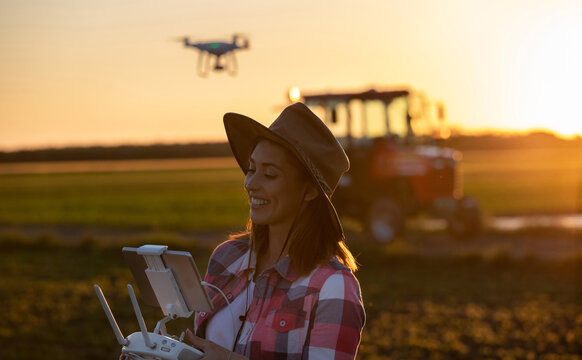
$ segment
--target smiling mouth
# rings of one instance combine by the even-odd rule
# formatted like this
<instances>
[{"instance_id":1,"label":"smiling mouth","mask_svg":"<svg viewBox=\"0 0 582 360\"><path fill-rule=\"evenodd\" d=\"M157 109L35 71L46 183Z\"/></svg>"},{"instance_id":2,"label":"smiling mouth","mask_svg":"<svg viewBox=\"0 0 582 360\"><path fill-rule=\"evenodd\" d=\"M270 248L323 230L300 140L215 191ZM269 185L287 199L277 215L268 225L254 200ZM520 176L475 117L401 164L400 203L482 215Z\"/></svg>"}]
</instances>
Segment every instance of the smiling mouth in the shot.
<instances>
[{"instance_id":1,"label":"smiling mouth","mask_svg":"<svg viewBox=\"0 0 582 360\"><path fill-rule=\"evenodd\" d=\"M251 206L258 206L265 205L269 203L269 201L262 199L260 199L252 197L251 196L250 201Z\"/></svg>"}]
</instances>

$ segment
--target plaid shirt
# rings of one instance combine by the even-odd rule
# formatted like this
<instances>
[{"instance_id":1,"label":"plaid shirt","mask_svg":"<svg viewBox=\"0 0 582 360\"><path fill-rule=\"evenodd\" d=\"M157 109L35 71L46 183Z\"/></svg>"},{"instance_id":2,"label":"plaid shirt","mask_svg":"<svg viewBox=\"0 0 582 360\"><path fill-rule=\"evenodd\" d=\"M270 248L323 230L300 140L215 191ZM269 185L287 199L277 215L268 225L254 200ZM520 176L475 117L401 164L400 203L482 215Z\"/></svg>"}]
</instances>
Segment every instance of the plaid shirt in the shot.
<instances>
[{"instance_id":1,"label":"plaid shirt","mask_svg":"<svg viewBox=\"0 0 582 360\"><path fill-rule=\"evenodd\" d=\"M307 276L300 277L290 265L290 258L287 256L255 278L255 288L247 317L234 351L251 359L351 359L355 358L365 317L358 281L351 272L334 257L328 264L320 265ZM215 250L211 257L205 279L222 290L230 302L246 288L249 277L255 270L255 255L250 251L248 239L237 239L222 243ZM196 314L195 323L198 336L204 337L207 321L218 311L226 306L226 302L218 291L208 288L209 295L214 305L214 312Z\"/></svg>"}]
</instances>

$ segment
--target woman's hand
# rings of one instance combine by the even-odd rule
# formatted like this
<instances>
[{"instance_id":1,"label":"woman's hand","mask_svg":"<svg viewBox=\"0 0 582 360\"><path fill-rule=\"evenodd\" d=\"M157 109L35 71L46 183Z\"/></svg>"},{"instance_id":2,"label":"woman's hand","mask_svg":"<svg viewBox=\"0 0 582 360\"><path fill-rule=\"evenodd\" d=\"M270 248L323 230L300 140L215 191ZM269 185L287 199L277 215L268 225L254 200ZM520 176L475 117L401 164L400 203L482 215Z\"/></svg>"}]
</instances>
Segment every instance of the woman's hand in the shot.
<instances>
[{"instance_id":1,"label":"woman's hand","mask_svg":"<svg viewBox=\"0 0 582 360\"><path fill-rule=\"evenodd\" d=\"M204 355L202 359L209 360L224 360L228 359L232 360L245 359L247 358L239 354L236 354L221 346L211 341L198 337L191 332L189 328L186 331L186 337L193 346L198 349L202 351Z\"/></svg>"}]
</instances>

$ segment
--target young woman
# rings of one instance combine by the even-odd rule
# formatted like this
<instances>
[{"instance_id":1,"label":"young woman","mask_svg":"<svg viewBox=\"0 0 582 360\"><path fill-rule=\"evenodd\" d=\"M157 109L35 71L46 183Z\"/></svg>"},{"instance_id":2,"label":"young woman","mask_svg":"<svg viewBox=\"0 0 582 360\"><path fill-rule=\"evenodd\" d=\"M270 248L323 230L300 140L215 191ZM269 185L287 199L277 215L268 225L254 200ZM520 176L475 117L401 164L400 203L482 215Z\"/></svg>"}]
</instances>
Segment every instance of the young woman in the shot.
<instances>
[{"instance_id":1,"label":"young woman","mask_svg":"<svg viewBox=\"0 0 582 360\"><path fill-rule=\"evenodd\" d=\"M186 332L193 345L203 351L206 359L355 359L365 318L359 284L353 273L357 268L355 260L345 244L343 230L330 198L342 174L349 169L349 162L342 148L323 122L303 104L297 103L286 108L269 128L243 115L231 113L225 114L224 123L231 148L241 168L246 175L244 185L249 197L250 207L250 219L245 233L235 236L215 249L209 262L205 280L221 289L231 304L229 309L223 296L217 291L208 289L215 309L212 313L199 313L196 317L196 335Z\"/></svg>"}]
</instances>

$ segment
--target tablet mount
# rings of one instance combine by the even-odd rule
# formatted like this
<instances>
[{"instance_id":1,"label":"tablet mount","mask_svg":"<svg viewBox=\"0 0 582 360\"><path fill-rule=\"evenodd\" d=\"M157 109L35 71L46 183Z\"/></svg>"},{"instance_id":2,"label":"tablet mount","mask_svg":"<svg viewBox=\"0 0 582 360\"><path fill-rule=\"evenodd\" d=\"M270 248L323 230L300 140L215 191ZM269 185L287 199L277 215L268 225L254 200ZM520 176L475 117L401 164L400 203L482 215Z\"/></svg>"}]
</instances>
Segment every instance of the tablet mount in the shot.
<instances>
[{"instance_id":1,"label":"tablet mount","mask_svg":"<svg viewBox=\"0 0 582 360\"><path fill-rule=\"evenodd\" d=\"M165 317L159 320L153 332L148 332L133 288L129 283L127 287L140 330L124 338L105 298L99 286L93 285L119 344L122 345L120 360L148 359L175 360L196 360L202 357L203 353L199 350L182 342L184 338L184 331L179 337L167 334L165 324L169 321L178 317L187 318L191 316L194 311L212 311L212 306L205 289L201 286L200 276L190 254L186 252L172 251L167 250L167 246L155 245L145 245L138 248L123 247L123 252L126 262L129 266L137 283L145 303L160 307Z\"/></svg>"}]
</instances>

